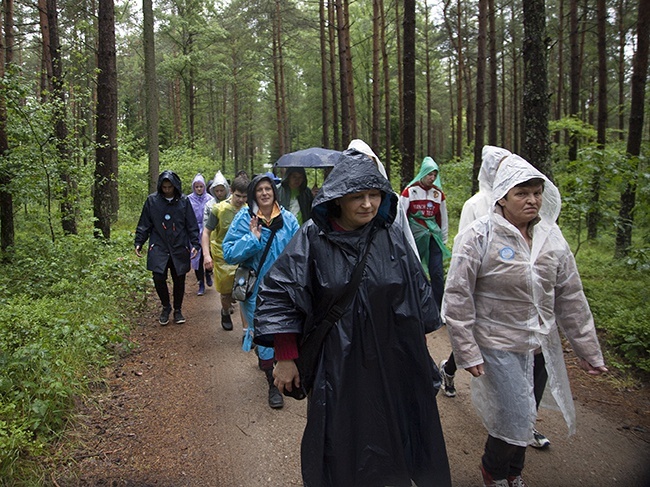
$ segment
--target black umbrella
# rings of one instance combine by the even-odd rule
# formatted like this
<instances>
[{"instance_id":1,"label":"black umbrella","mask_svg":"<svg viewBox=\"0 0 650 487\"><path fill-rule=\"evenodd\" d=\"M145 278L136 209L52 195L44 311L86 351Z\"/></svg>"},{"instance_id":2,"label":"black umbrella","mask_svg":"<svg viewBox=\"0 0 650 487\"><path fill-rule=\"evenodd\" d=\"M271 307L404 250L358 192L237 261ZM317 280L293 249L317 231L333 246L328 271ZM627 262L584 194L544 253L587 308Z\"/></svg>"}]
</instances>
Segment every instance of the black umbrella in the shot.
<instances>
[{"instance_id":1,"label":"black umbrella","mask_svg":"<svg viewBox=\"0 0 650 487\"><path fill-rule=\"evenodd\" d=\"M333 167L342 153L339 151L317 147L313 147L282 155L275 163L273 167L284 168L294 167L313 168L329 168Z\"/></svg>"}]
</instances>

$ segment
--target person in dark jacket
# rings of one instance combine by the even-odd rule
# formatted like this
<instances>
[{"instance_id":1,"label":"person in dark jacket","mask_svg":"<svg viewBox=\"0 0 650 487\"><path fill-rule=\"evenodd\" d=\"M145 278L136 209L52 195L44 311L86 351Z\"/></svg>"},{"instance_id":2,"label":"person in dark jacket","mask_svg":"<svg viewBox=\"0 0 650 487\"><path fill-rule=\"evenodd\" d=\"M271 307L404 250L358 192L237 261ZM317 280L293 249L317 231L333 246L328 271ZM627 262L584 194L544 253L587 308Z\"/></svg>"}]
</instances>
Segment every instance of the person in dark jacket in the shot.
<instances>
[{"instance_id":1,"label":"person in dark jacket","mask_svg":"<svg viewBox=\"0 0 650 487\"><path fill-rule=\"evenodd\" d=\"M149 195L144 204L136 230L135 241L135 252L138 257L142 257L142 248L148 239L149 243L147 255L147 269L152 271L155 288L163 307L159 320L160 325L168 325L171 311L170 295L167 285L167 271L170 269L173 285L174 322L180 325L186 321L181 311L185 286L185 275L190 269L190 260L197 255L200 248L198 223L191 204L187 197L182 194L180 178L172 171L166 169L159 177L156 193Z\"/></svg>"},{"instance_id":2,"label":"person in dark jacket","mask_svg":"<svg viewBox=\"0 0 650 487\"><path fill-rule=\"evenodd\" d=\"M300 386L300 376L294 361L299 355L298 343L321 323L350 280L354 268L369 245L363 276L350 304L325 338L316 369L313 388L308 397L307 420L301 447L301 466L304 485L308 487L368 486L451 486L448 459L436 402L439 373L429 353L425 334L440 328L441 322L428 279L403 230L394 223L398 200L387 180L368 156L354 150L347 150L342 155L314 200L311 220L303 225L276 261L261 284L255 318L255 343L275 347L277 363L274 372L276 386L284 392Z\"/></svg>"},{"instance_id":3,"label":"person in dark jacket","mask_svg":"<svg viewBox=\"0 0 650 487\"><path fill-rule=\"evenodd\" d=\"M280 184L277 189L279 203L286 209L295 215L300 225L311 218L311 208L313 200L313 195L307 184L307 176L304 168L300 167L292 167L288 168Z\"/></svg>"}]
</instances>

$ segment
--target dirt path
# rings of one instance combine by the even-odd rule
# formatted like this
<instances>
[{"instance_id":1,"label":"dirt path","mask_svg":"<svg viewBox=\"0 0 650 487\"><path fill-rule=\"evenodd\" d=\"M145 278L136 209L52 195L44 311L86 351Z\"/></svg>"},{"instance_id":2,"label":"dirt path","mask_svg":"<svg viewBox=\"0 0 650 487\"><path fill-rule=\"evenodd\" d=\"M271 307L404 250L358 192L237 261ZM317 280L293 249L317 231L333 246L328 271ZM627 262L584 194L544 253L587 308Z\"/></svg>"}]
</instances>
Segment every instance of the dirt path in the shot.
<instances>
[{"instance_id":1,"label":"dirt path","mask_svg":"<svg viewBox=\"0 0 650 487\"><path fill-rule=\"evenodd\" d=\"M204 297L195 296L194 277L188 277L186 302L184 306L187 324L159 327L154 311L135 328L134 338L141 346L105 373L107 387L100 387L90 403L81 406L82 420L76 432L79 447L72 455L74 461L52 471L50 480L57 486L202 487L301 486L299 447L306 414L306 403L287 398L283 410L273 410L268 407L266 379L258 369L255 354L241 352L241 324L236 313L235 331L227 332L220 327L217 293L209 288ZM629 487L650 487L650 399L646 391L617 392L602 381L591 381L575 370L568 358L578 415L578 434L568 439L560 413L541 410L538 426L553 442L545 452L528 448L525 478L531 487L583 486L592 487L619 485ZM469 393L469 374L459 373L457 377L458 397L451 399L439 393L438 400L450 461L454 487L477 487L481 485L478 467L486 434L471 405ZM448 355L450 349L445 330L440 330L428 337L430 351L437 362Z\"/></svg>"}]
</instances>

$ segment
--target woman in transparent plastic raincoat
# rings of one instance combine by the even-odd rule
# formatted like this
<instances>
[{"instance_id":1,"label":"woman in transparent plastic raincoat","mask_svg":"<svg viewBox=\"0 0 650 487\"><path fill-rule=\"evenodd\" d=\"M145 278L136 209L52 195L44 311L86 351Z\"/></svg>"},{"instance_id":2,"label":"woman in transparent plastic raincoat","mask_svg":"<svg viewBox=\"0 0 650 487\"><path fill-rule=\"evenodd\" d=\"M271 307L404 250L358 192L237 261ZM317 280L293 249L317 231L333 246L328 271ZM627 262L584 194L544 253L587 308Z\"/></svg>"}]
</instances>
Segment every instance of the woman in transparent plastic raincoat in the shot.
<instances>
[{"instance_id":1,"label":"woman in transparent plastic raincoat","mask_svg":"<svg viewBox=\"0 0 650 487\"><path fill-rule=\"evenodd\" d=\"M544 175L519 156L511 154L501 162L491 191L495 211L475 221L456 237L444 295L443 312L458 367L468 370L474 377L471 384L473 402L489 434L481 466L485 486L526 486L521 477L526 447L532 439L536 410L533 392L533 364L535 351L542 348L549 377L545 399L552 397L566 419L570 432L575 431L575 411L571 395L558 328L562 330L570 342L584 370L595 375L606 371L593 320L582 286L573 255L556 222L561 204L559 191Z\"/></svg>"}]
</instances>

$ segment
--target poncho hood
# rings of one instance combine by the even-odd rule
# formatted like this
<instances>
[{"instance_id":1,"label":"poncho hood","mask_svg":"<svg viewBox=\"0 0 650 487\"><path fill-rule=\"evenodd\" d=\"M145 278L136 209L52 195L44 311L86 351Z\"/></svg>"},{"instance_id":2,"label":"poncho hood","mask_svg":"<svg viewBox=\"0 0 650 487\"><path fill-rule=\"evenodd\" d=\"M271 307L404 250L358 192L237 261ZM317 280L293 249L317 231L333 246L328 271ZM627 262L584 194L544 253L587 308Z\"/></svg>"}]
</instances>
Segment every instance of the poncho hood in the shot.
<instances>
[{"instance_id":1,"label":"poncho hood","mask_svg":"<svg viewBox=\"0 0 650 487\"><path fill-rule=\"evenodd\" d=\"M158 179L157 188L157 192L161 195L163 194L161 188L163 181L167 180L171 182L174 187L175 197L178 198L182 195L182 184L180 179L177 174L170 170L164 170L160 175Z\"/></svg>"},{"instance_id":2,"label":"poncho hood","mask_svg":"<svg viewBox=\"0 0 650 487\"><path fill-rule=\"evenodd\" d=\"M354 149L372 158L376 163L380 172L387 180L388 178L385 168L383 164L375 153L370 147L367 143L360 139L354 139L349 143L348 149Z\"/></svg>"},{"instance_id":3,"label":"poncho hood","mask_svg":"<svg viewBox=\"0 0 650 487\"><path fill-rule=\"evenodd\" d=\"M230 195L230 187L227 180L219 170L215 175L209 188L209 193L214 197L216 201L223 201L218 199L214 192L214 188L220 185L226 187L226 195L224 198L225 201Z\"/></svg>"},{"instance_id":4,"label":"poncho hood","mask_svg":"<svg viewBox=\"0 0 650 487\"><path fill-rule=\"evenodd\" d=\"M487 192L491 191L493 185L497 170L502 160L512 154L509 150L499 147L487 145L482 148L482 163L479 171L478 178L480 191Z\"/></svg>"},{"instance_id":5,"label":"poncho hood","mask_svg":"<svg viewBox=\"0 0 650 487\"><path fill-rule=\"evenodd\" d=\"M312 205L312 220L323 230L329 229L329 208L328 203L348 194L374 189L379 189L383 194L383 199L376 217L375 221L391 224L395 219L397 208L397 197L394 193L389 181L381 174L376 163L369 156L354 149L348 149L342 153L339 159L316 196Z\"/></svg>"},{"instance_id":6,"label":"poncho hood","mask_svg":"<svg viewBox=\"0 0 650 487\"><path fill-rule=\"evenodd\" d=\"M434 182L434 186L442 190L442 186L439 166L430 156L426 156L423 160L420 169L418 173L415 177L407 186L411 186L416 183L420 182L423 178L434 170L438 172L437 176Z\"/></svg>"},{"instance_id":7,"label":"poncho hood","mask_svg":"<svg viewBox=\"0 0 650 487\"><path fill-rule=\"evenodd\" d=\"M499 199L503 198L513 187L534 178L542 178L545 182L541 208L539 214L542 221L553 223L557 220L561 209L561 199L559 191L555 185L542 173L521 157L515 154L511 154L502 161L497 171L492 189L492 202L494 206Z\"/></svg>"}]
</instances>

